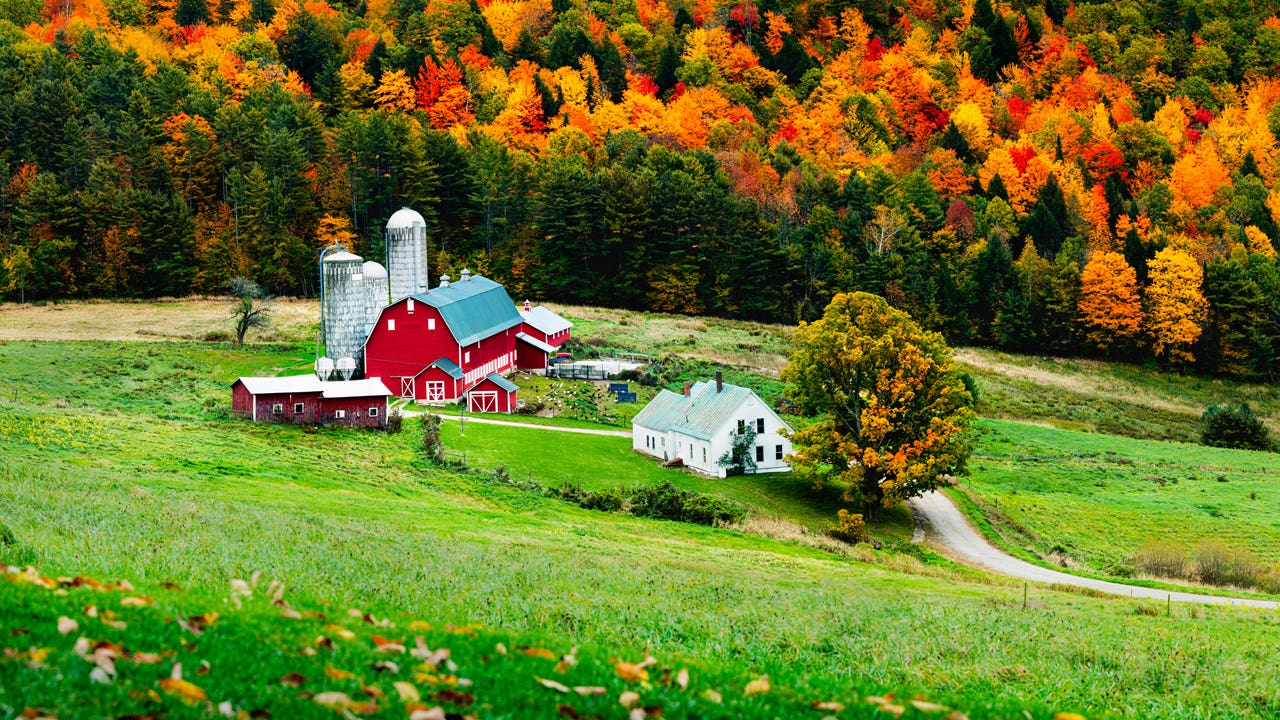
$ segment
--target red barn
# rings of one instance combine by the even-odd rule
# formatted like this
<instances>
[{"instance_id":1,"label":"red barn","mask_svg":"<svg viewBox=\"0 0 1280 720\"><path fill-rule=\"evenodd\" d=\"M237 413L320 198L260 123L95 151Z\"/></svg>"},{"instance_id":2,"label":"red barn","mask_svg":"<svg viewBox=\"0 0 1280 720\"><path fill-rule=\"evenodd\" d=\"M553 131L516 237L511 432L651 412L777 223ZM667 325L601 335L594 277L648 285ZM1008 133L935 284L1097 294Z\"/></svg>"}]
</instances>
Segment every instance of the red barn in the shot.
<instances>
[{"instance_id":1,"label":"red barn","mask_svg":"<svg viewBox=\"0 0 1280 720\"><path fill-rule=\"evenodd\" d=\"M364 365L366 376L386 378L390 386L402 396L426 400L430 390L433 399L448 401L457 399L465 388L474 386L488 375L510 371L516 363L516 338L523 320L501 284L480 276L470 277L451 284L445 280L438 288L406 297L382 309L364 345ZM435 366L440 371L424 372ZM446 360L457 368L445 366Z\"/></svg>"},{"instance_id":2,"label":"red barn","mask_svg":"<svg viewBox=\"0 0 1280 720\"><path fill-rule=\"evenodd\" d=\"M519 332L516 336L517 364L519 368L541 370L547 368L548 360L570 337L571 322L542 306L532 308L527 300L521 313L522 324Z\"/></svg>"},{"instance_id":3,"label":"red barn","mask_svg":"<svg viewBox=\"0 0 1280 720\"><path fill-rule=\"evenodd\" d=\"M350 381L323 382L313 374L286 377L241 377L231 385L233 410L255 421L295 424L336 424L350 426L385 428L388 411L388 397L392 394L378 378Z\"/></svg>"},{"instance_id":4,"label":"red barn","mask_svg":"<svg viewBox=\"0 0 1280 720\"><path fill-rule=\"evenodd\" d=\"M498 374L491 374L481 380L467 392L467 407L470 412L510 413L516 409L518 387Z\"/></svg>"}]
</instances>

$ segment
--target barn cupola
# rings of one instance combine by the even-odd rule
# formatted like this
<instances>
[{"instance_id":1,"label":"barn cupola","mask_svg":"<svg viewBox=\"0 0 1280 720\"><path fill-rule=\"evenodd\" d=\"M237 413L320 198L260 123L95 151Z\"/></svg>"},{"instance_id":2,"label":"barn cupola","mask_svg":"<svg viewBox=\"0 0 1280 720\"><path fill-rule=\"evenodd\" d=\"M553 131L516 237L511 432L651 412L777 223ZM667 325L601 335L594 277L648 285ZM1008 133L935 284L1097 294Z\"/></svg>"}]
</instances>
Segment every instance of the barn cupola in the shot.
<instances>
[{"instance_id":1,"label":"barn cupola","mask_svg":"<svg viewBox=\"0 0 1280 720\"><path fill-rule=\"evenodd\" d=\"M531 303L527 298L523 305L523 312L530 312L532 308Z\"/></svg>"},{"instance_id":2,"label":"barn cupola","mask_svg":"<svg viewBox=\"0 0 1280 720\"><path fill-rule=\"evenodd\" d=\"M460 274L460 281L465 282L471 280L471 274L469 269L464 268Z\"/></svg>"},{"instance_id":3,"label":"barn cupola","mask_svg":"<svg viewBox=\"0 0 1280 720\"><path fill-rule=\"evenodd\" d=\"M440 277L440 282L439 287L446 288L450 286L450 276L446 274Z\"/></svg>"}]
</instances>

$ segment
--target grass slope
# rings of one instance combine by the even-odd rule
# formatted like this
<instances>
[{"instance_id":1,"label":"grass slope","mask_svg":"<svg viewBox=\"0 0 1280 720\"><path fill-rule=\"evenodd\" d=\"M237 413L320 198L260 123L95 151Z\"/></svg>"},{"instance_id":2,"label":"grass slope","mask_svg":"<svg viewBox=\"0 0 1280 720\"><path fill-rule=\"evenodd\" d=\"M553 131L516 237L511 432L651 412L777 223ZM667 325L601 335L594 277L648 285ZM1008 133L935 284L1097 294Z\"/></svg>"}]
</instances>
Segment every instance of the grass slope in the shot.
<instances>
[{"instance_id":1,"label":"grass slope","mask_svg":"<svg viewBox=\"0 0 1280 720\"><path fill-rule=\"evenodd\" d=\"M427 467L419 458L413 421L402 435L252 425L226 416L226 380L235 373L305 362L305 354L264 348L256 361L253 352L213 346L15 343L1 346L0 373L28 391L0 399L0 412L24 429L0 435L0 515L17 540L0 550L0 562L37 565L47 574L127 578L156 600L155 608L126 608L100 598L129 622L127 632L114 636L85 619L83 590L52 601L44 588L0 588L0 646L0 703L7 713L49 705L66 717L100 716L104 703L124 710L129 690L154 689L169 665L148 666L109 686L89 683L84 661L69 655L74 635L54 636L56 615L75 617L97 639L124 640L129 650L172 650L211 699L295 717L297 688L277 688L281 671L306 675L309 691L359 692L352 682L322 680L321 665L297 654L325 630L310 621L280 620L259 605L235 612L225 604L228 582L257 572L285 583L294 606L336 617L354 606L397 623L384 637L403 638L412 619L497 628L474 643L431 636L431 643L456 647L483 717L557 717L565 697L531 681L545 669L480 668L493 641L547 647L560 656L577 644L589 670L565 682L608 686L608 702L583 709L618 717L619 679L609 678L608 660L654 654L665 667L689 666L698 688L722 691L726 704L718 707L667 687L635 688L673 717L810 716L813 701L838 700L850 705L841 718L876 713L867 695L922 695L976 717L1051 716L1055 711L1169 717L1269 717L1280 709L1280 681L1270 660L1280 632L1274 613L1177 607L1172 618L1141 616L1132 602L1037 590L1024 610L1019 588L901 572L739 532L595 513L493 484L482 473L458 474ZM189 652L167 618L215 609L223 619ZM372 680L370 634L359 632L356 651L325 661ZM741 688L767 673L775 690L747 700ZM21 657L32 648L52 648L42 670ZM173 718L198 715L162 695L161 707ZM405 717L399 703L379 703L387 716ZM230 357L212 379L207 368L224 352ZM170 581L190 590L174 596L162 586ZM210 660L211 671L197 677L198 659Z\"/></svg>"}]
</instances>

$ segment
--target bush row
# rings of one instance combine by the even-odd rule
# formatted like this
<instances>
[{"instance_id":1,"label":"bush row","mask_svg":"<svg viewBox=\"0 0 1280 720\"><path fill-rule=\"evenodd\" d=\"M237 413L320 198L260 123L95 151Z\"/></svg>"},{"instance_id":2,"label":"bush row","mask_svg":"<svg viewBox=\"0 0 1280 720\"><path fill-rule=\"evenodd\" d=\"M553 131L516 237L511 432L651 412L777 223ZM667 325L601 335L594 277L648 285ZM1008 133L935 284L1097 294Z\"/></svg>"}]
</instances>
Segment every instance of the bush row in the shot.
<instances>
[{"instance_id":1,"label":"bush row","mask_svg":"<svg viewBox=\"0 0 1280 720\"><path fill-rule=\"evenodd\" d=\"M1198 581L1208 585L1253 589L1272 594L1280 594L1280 568L1266 564L1248 549L1234 548L1216 540L1206 540L1199 543L1188 553L1185 548L1169 541L1155 541L1147 544L1135 554L1134 562L1139 571L1150 576Z\"/></svg>"},{"instance_id":2,"label":"bush row","mask_svg":"<svg viewBox=\"0 0 1280 720\"><path fill-rule=\"evenodd\" d=\"M614 512L626 512L635 516L679 521L708 526L739 523L746 517L746 509L738 503L716 496L680 489L668 481L661 485L630 488L612 488L594 491L585 490L577 486L566 484L548 491L550 495L573 503L586 509Z\"/></svg>"}]
</instances>

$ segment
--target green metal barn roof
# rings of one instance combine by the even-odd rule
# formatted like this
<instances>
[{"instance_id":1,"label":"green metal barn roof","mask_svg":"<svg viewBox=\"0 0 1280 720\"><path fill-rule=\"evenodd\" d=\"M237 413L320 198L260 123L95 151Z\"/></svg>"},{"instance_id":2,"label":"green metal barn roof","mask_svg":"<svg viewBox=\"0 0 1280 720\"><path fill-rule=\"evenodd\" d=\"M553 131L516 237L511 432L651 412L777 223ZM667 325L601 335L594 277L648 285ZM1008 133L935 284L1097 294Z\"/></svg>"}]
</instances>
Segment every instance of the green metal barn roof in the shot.
<instances>
[{"instance_id":1,"label":"green metal barn roof","mask_svg":"<svg viewBox=\"0 0 1280 720\"><path fill-rule=\"evenodd\" d=\"M522 323L522 319L503 286L479 275L468 279L455 282L446 287L437 287L427 292L413 295L414 299L437 309L459 345L467 346Z\"/></svg>"}]
</instances>

